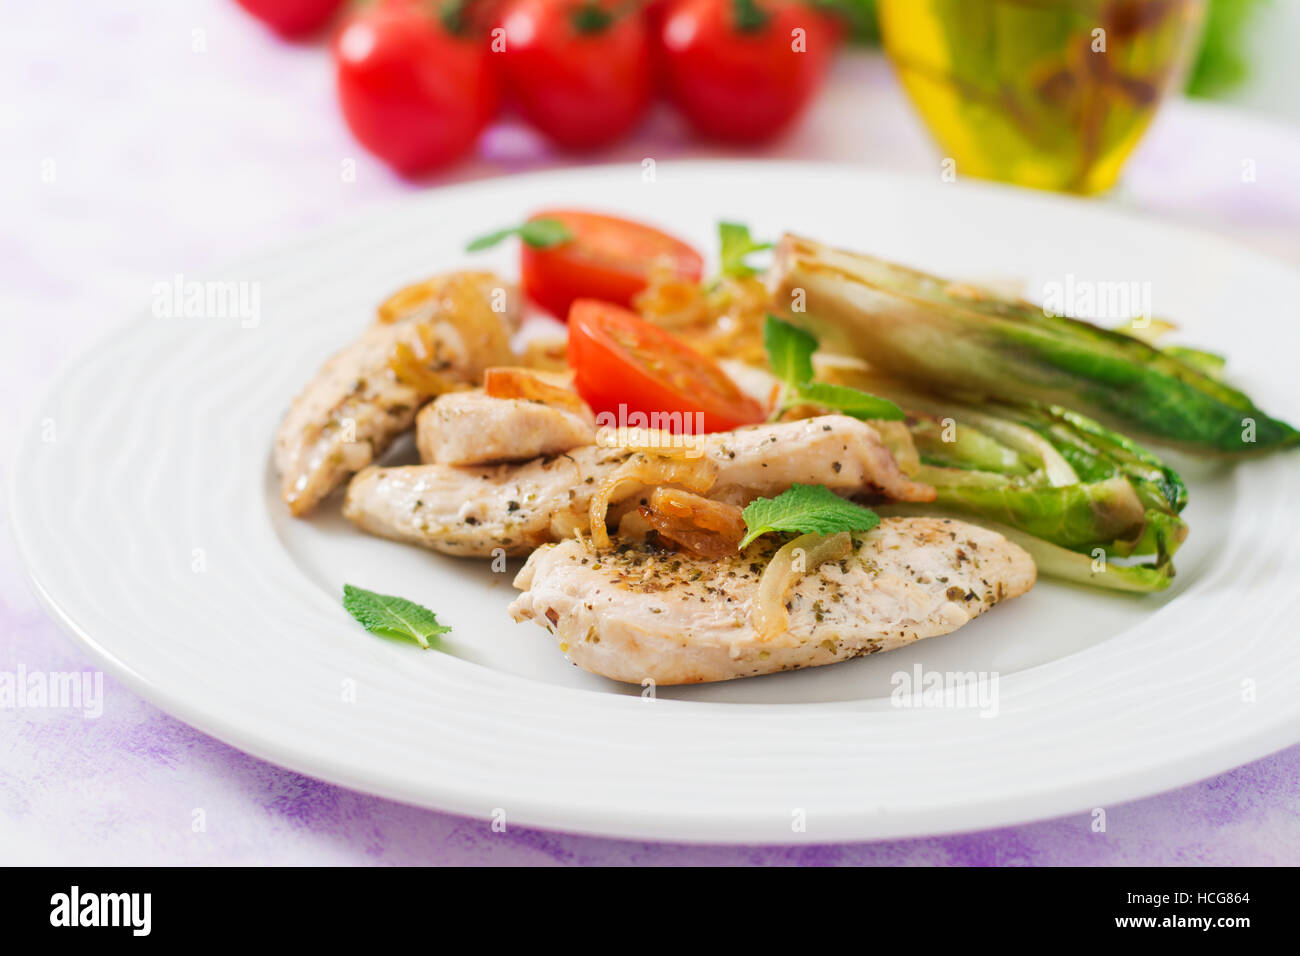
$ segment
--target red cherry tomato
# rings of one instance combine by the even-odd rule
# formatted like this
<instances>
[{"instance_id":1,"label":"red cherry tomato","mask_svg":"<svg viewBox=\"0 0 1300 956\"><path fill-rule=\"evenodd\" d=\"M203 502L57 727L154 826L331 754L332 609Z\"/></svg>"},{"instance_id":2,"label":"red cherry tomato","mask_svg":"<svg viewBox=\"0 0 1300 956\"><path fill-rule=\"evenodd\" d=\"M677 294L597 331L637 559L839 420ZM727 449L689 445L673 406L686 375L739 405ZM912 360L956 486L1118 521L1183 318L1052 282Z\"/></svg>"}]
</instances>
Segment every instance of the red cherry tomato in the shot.
<instances>
[{"instance_id":1,"label":"red cherry tomato","mask_svg":"<svg viewBox=\"0 0 1300 956\"><path fill-rule=\"evenodd\" d=\"M557 317L565 318L576 298L597 298L625 307L631 305L632 298L646 287L651 266L665 264L675 275L687 281L698 282L704 265L699 254L684 242L649 226L610 216L573 210L548 210L534 214L531 219L552 219L562 221L574 238L550 248L537 248L521 242L521 273L523 289L529 298Z\"/></svg>"},{"instance_id":2,"label":"red cherry tomato","mask_svg":"<svg viewBox=\"0 0 1300 956\"><path fill-rule=\"evenodd\" d=\"M604 146L622 137L644 117L651 95L651 52L649 35L639 11L621 0L514 0L505 9L500 22L505 31L505 47L501 58L507 83L523 116L556 144L571 150Z\"/></svg>"},{"instance_id":3,"label":"red cherry tomato","mask_svg":"<svg viewBox=\"0 0 1300 956\"><path fill-rule=\"evenodd\" d=\"M667 76L664 64L664 51L661 39L663 23L677 0L645 0L643 7L643 15L650 40L653 84L656 90L665 90L667 83Z\"/></svg>"},{"instance_id":4,"label":"red cherry tomato","mask_svg":"<svg viewBox=\"0 0 1300 956\"><path fill-rule=\"evenodd\" d=\"M241 7L284 37L290 39L300 38L316 32L330 20L342 4L342 0L236 0Z\"/></svg>"},{"instance_id":5,"label":"red cherry tomato","mask_svg":"<svg viewBox=\"0 0 1300 956\"><path fill-rule=\"evenodd\" d=\"M333 42L340 104L348 125L361 144L404 174L413 175L444 165L466 154L495 114L498 98L495 80L489 67L489 50L485 39L450 15L433 14L431 5L405 0L387 0L363 11L347 22Z\"/></svg>"},{"instance_id":6,"label":"red cherry tomato","mask_svg":"<svg viewBox=\"0 0 1300 956\"><path fill-rule=\"evenodd\" d=\"M660 33L661 55L669 96L696 130L706 135L735 142L753 142L774 136L794 120L823 82L835 46L835 32L824 14L792 0L680 0L667 14Z\"/></svg>"},{"instance_id":7,"label":"red cherry tomato","mask_svg":"<svg viewBox=\"0 0 1300 956\"><path fill-rule=\"evenodd\" d=\"M740 389L713 360L699 354L666 331L615 305L590 299L575 300L569 314L568 360L575 373L575 388L596 413L606 412L618 415L622 405L628 414L639 412L647 415L647 425L679 432L697 432L695 414L700 413L705 432L723 431L764 420L763 407Z\"/></svg>"}]
</instances>

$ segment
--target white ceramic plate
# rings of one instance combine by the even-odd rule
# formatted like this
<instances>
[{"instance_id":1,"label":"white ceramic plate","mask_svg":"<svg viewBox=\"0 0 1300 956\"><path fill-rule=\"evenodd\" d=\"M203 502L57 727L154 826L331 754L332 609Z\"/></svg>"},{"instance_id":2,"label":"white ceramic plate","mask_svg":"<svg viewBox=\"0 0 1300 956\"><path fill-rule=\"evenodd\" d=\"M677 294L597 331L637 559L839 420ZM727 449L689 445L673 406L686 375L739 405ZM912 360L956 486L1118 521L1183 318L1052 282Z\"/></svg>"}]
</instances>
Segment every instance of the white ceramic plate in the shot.
<instances>
[{"instance_id":1,"label":"white ceramic plate","mask_svg":"<svg viewBox=\"0 0 1300 956\"><path fill-rule=\"evenodd\" d=\"M604 208L657 222L711 250L716 219L748 221L760 237L791 229L959 277L1025 277L1031 297L1053 281L1147 281L1156 313L1180 320L1185 340L1231 354L1231 372L1273 414L1300 420L1294 375L1300 278L1281 266L1210 238L1125 217L1105 207L995 187L918 182L844 166L721 162L660 164L653 183L636 167L580 168L443 189L209 277L258 284L261 320L143 316L104 341L62 376L18 450L12 489L13 529L40 596L59 621L126 685L194 726L256 755L330 781L422 805L525 824L623 836L725 842L827 841L955 831L1103 807L1208 776L1300 740L1297 455L1276 455L1233 468L1187 464L1192 535L1179 555L1177 584L1163 596L1132 597L1041 582L1035 590L952 635L824 669L660 692L656 700L568 665L542 629L509 621L510 575L355 533L330 502L313 521L290 520L275 495L268 451L282 409L323 359L359 332L384 294L423 275L465 264L464 240L550 203ZM343 582L407 596L432 608L454 629L444 654L370 637L339 606ZM923 671L998 673L997 716L970 709L892 707L893 676ZM513 249L472 259L512 271Z\"/></svg>"}]
</instances>

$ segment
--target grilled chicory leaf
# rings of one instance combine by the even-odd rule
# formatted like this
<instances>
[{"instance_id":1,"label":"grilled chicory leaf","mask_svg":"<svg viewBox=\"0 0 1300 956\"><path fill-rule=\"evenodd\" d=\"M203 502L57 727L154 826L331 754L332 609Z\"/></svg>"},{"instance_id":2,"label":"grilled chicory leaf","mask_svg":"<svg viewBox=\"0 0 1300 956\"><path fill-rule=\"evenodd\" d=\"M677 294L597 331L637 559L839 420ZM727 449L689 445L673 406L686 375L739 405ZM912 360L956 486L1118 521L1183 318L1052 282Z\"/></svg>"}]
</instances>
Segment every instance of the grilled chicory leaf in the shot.
<instances>
[{"instance_id":1,"label":"grilled chicory leaf","mask_svg":"<svg viewBox=\"0 0 1300 956\"><path fill-rule=\"evenodd\" d=\"M1300 443L1300 431L1264 413L1244 394L1206 372L1207 363L1170 349L1160 350L1136 337L1076 319L1052 315L1040 307L798 237L786 235L779 244L768 280L778 301L798 302L809 325L827 348L865 358L880 371L926 389L955 395L1034 402L1079 409L1125 430L1201 452L1244 453Z\"/></svg>"},{"instance_id":2,"label":"grilled chicory leaf","mask_svg":"<svg viewBox=\"0 0 1300 956\"><path fill-rule=\"evenodd\" d=\"M1176 472L1143 448L1084 415L1054 406L1025 402L986 402L975 405L929 395L863 368L841 366L828 372L835 380L891 398L907 410L905 424L915 449L916 467L909 469L909 476L934 486L938 497L933 506L921 506L921 513L949 513L1000 531L1012 528L1046 574L1113 589L1143 591L1167 588L1173 577L1172 557L1186 537L1187 527L1179 515L1187 500L1186 489ZM1113 559L1151 558L1150 564L1122 564Z\"/></svg>"}]
</instances>

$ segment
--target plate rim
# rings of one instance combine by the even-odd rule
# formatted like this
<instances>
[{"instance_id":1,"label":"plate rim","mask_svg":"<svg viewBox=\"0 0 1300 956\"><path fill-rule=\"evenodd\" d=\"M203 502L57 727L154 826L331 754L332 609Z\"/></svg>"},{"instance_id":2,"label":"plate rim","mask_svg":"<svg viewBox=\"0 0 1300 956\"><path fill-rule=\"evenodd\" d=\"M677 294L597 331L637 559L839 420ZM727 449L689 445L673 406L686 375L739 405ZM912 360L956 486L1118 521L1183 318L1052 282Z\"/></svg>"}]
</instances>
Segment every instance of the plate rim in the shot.
<instances>
[{"instance_id":1,"label":"plate rim","mask_svg":"<svg viewBox=\"0 0 1300 956\"><path fill-rule=\"evenodd\" d=\"M829 819L833 835L791 833L791 840L772 840L770 821L747 820L720 833L711 829L725 818L719 815L711 822L684 814L665 814L655 821L630 821L614 812L585 826L573 823L569 816L520 801L511 812L512 825L587 837L686 844L779 846L876 841L957 835L1064 818L1085 811L1089 805L1115 807L1189 786L1284 750L1300 739L1281 722L1240 741L1219 745L1193 758L1177 759L1148 767L1139 774L1118 774L1093 783L1098 799L1073 803L1076 809L1060 809L1068 785L1013 802L970 803L957 808L937 806L894 821L863 815ZM233 732L216 717L190 707L165 689L157 688L97 642L58 607L38 581L25 572L24 577L41 606L62 631L124 686L167 714L229 746L275 766L361 794L483 822L482 803L476 806L459 791L449 791L444 795L417 796L394 784L356 779L343 764L328 772L268 739Z\"/></svg>"}]
</instances>

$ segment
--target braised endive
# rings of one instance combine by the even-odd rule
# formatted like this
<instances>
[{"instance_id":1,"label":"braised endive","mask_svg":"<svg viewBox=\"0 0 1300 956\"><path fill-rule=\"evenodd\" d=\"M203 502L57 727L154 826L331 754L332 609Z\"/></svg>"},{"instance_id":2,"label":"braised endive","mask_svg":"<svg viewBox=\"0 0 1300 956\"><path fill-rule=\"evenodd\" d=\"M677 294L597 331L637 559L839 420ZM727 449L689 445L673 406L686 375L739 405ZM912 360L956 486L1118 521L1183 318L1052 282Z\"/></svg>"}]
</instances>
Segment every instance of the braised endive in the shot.
<instances>
[{"instance_id":1,"label":"braised endive","mask_svg":"<svg viewBox=\"0 0 1300 956\"><path fill-rule=\"evenodd\" d=\"M907 410L907 433L915 449L895 450L900 462L914 460L908 476L936 487L936 503L921 510L928 514L949 513L1000 531L1031 552L1043 573L1112 589L1150 591L1167 588L1174 576L1173 556L1189 532L1180 514L1187 502L1187 491L1179 475L1147 450L1088 417L1057 406L1028 402L982 402L977 405L927 395L863 369L845 366L827 372L838 381L889 397ZM913 513L884 505L880 513ZM1145 563L1121 563L1121 559L1145 559Z\"/></svg>"},{"instance_id":2,"label":"braised endive","mask_svg":"<svg viewBox=\"0 0 1300 956\"><path fill-rule=\"evenodd\" d=\"M1158 348L1130 334L1051 314L1038 306L788 234L780 241L768 278L776 303L796 303L807 323L830 350L860 356L881 372L929 390L981 399L1001 399L1076 409L1128 432L1196 451L1236 454L1270 449L1300 443L1300 431L1262 411L1242 392L1216 378L1200 353Z\"/></svg>"},{"instance_id":3,"label":"braised endive","mask_svg":"<svg viewBox=\"0 0 1300 956\"><path fill-rule=\"evenodd\" d=\"M976 405L930 395L879 374L861 362L832 360L821 362L821 387L870 396L879 408L906 409L903 421L871 421L905 474L936 489L935 503L913 507L882 505L883 514L944 514L964 518L1001 532L1029 551L1045 574L1118 590L1155 591L1170 585L1174 572L1172 557L1188 533L1179 514L1186 503L1186 490L1178 474L1136 444L1083 415L1059 407L1029 402L983 402ZM769 315L765 335L773 375L787 383L812 378L817 339ZM818 407L806 386L798 392L805 406ZM784 414L801 414L798 404L784 407ZM1145 559L1148 563L1122 563L1123 559Z\"/></svg>"}]
</instances>

